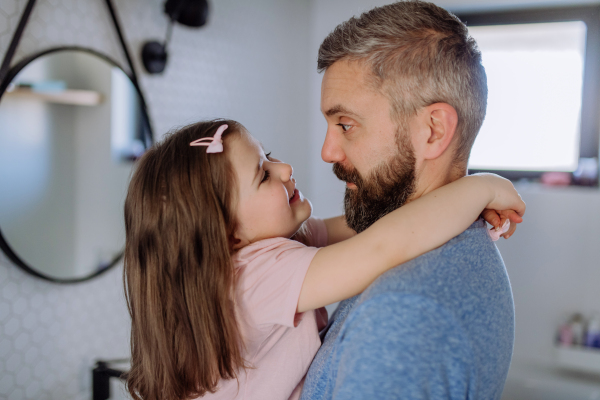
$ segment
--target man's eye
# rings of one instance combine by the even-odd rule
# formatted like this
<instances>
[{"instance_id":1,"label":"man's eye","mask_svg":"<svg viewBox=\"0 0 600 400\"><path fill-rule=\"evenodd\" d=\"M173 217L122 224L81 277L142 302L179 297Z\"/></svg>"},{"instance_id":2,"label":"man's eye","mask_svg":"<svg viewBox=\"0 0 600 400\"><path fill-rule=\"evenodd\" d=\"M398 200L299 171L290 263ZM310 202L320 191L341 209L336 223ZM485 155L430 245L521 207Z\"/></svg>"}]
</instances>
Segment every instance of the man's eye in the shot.
<instances>
[{"instance_id":1,"label":"man's eye","mask_svg":"<svg viewBox=\"0 0 600 400\"><path fill-rule=\"evenodd\" d=\"M262 183L268 180L270 176L270 171L268 170L266 170L264 174L262 181L261 179L261 183Z\"/></svg>"},{"instance_id":2,"label":"man's eye","mask_svg":"<svg viewBox=\"0 0 600 400\"><path fill-rule=\"evenodd\" d=\"M343 132L347 132L352 126L352 125L343 124L339 123L341 124L336 124L342 128Z\"/></svg>"}]
</instances>

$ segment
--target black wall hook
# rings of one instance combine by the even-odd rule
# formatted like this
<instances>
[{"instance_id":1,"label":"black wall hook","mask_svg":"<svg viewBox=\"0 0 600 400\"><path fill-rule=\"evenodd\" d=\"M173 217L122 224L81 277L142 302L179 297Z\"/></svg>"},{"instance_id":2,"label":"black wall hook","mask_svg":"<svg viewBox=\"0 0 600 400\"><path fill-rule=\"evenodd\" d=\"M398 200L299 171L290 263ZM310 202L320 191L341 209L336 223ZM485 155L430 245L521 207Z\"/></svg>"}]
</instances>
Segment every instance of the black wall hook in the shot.
<instances>
[{"instance_id":1,"label":"black wall hook","mask_svg":"<svg viewBox=\"0 0 600 400\"><path fill-rule=\"evenodd\" d=\"M205 25L208 19L209 7L207 0L167 0L164 7L164 11L169 17L169 21L166 38L163 44L157 41L149 41L145 43L142 49L142 61L145 68L148 73L153 74L162 73L165 69L168 58L167 48L171 38L173 23L178 22L189 27L201 27Z\"/></svg>"},{"instance_id":2,"label":"black wall hook","mask_svg":"<svg viewBox=\"0 0 600 400\"><path fill-rule=\"evenodd\" d=\"M142 51L142 61L145 68L147 72L151 74L155 74L163 72L166 66L167 60L167 54L165 45L157 41L149 41L144 44Z\"/></svg>"}]
</instances>

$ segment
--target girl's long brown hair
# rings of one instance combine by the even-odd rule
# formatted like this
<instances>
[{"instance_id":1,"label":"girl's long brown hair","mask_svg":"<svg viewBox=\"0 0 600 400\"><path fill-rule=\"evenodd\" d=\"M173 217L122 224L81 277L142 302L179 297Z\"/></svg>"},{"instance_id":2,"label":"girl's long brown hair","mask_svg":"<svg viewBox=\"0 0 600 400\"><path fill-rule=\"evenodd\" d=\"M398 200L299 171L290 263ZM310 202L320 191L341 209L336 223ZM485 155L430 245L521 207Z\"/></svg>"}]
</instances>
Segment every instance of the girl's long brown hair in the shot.
<instances>
[{"instance_id":1,"label":"girl's long brown hair","mask_svg":"<svg viewBox=\"0 0 600 400\"><path fill-rule=\"evenodd\" d=\"M235 228L235 218L231 211L234 198L234 174L225 153L207 154L206 147L190 147L190 142L202 137L211 137L223 123L230 126L223 134L223 138L244 128L238 122L226 120L216 120L190 125L167 135L164 140L147 151L140 159L131 180L125 204L126 241L124 263L125 294L132 321L131 334L131 369L127 376L127 386L132 398L145 400L186 399L201 396L208 392L214 392L220 379L234 379L239 368L244 366L241 337L235 317L231 295L234 281L230 241Z\"/></svg>"}]
</instances>

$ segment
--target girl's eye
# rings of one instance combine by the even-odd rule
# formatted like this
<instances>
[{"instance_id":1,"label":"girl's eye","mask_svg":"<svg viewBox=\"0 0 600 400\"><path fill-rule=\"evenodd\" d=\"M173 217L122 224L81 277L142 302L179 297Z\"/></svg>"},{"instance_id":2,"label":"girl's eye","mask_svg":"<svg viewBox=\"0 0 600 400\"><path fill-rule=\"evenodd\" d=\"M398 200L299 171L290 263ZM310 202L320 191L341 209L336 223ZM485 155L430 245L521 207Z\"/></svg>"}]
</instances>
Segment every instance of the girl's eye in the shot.
<instances>
[{"instance_id":1,"label":"girl's eye","mask_svg":"<svg viewBox=\"0 0 600 400\"><path fill-rule=\"evenodd\" d=\"M343 124L339 123L340 124L336 124L342 128L343 132L347 132L352 126L352 125Z\"/></svg>"},{"instance_id":2,"label":"girl's eye","mask_svg":"<svg viewBox=\"0 0 600 400\"><path fill-rule=\"evenodd\" d=\"M266 170L264 174L263 178L261 182L262 183L268 180L270 176L270 171L268 170Z\"/></svg>"},{"instance_id":3,"label":"girl's eye","mask_svg":"<svg viewBox=\"0 0 600 400\"><path fill-rule=\"evenodd\" d=\"M271 156L272 153L270 152L265 155L265 156L267 160L272 161Z\"/></svg>"}]
</instances>

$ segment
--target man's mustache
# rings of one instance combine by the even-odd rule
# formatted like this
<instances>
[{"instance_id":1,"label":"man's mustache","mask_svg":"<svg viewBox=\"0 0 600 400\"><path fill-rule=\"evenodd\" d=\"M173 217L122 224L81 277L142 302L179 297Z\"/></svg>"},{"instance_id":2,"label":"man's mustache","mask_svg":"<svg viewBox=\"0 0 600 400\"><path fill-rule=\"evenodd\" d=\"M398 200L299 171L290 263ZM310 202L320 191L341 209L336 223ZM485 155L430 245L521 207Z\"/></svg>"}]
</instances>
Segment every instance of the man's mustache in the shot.
<instances>
[{"instance_id":1,"label":"man's mustache","mask_svg":"<svg viewBox=\"0 0 600 400\"><path fill-rule=\"evenodd\" d=\"M352 168L349 170L346 169L338 163L334 163L333 168L333 172L337 178L345 182L354 183L358 187L362 186L363 181L360 175L356 169Z\"/></svg>"}]
</instances>

